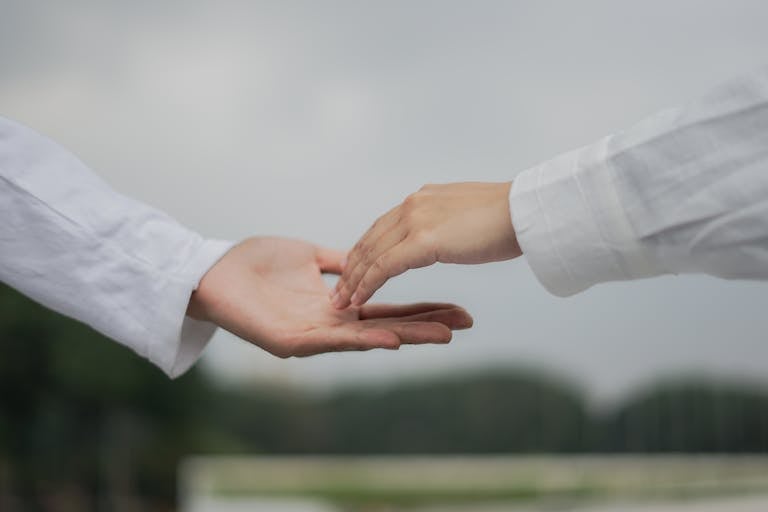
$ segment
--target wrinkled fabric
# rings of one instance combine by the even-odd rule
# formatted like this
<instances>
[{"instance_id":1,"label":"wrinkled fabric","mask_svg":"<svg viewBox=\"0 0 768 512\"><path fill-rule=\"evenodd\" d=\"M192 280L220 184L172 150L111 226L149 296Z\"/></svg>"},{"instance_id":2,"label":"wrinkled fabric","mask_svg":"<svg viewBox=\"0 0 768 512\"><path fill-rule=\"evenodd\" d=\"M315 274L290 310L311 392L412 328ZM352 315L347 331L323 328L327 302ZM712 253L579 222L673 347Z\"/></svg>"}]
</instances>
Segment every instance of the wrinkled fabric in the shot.
<instances>
[{"instance_id":1,"label":"wrinkled fabric","mask_svg":"<svg viewBox=\"0 0 768 512\"><path fill-rule=\"evenodd\" d=\"M16 123L0 117L0 280L49 308L85 323L151 361L172 377L180 375L192 366L215 331L215 326L185 316L190 296L207 270L233 245L229 242L204 239L160 211L117 193L74 156L52 141Z\"/></svg>"},{"instance_id":2,"label":"wrinkled fabric","mask_svg":"<svg viewBox=\"0 0 768 512\"><path fill-rule=\"evenodd\" d=\"M602 282L634 279L672 273L703 273L730 279L768 279L768 67L758 72L723 84L702 98L682 107L663 111L626 130L522 172L514 181L510 194L510 214L521 247L540 282L555 295L569 296Z\"/></svg>"}]
</instances>

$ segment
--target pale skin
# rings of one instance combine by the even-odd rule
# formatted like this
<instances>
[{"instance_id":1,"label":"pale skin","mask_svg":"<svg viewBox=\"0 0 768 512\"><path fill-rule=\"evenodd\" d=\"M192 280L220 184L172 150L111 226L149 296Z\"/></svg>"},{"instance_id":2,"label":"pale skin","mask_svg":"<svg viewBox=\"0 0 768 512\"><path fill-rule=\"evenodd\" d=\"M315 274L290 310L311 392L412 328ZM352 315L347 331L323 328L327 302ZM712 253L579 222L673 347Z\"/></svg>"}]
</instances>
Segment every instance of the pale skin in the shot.
<instances>
[{"instance_id":1,"label":"pale skin","mask_svg":"<svg viewBox=\"0 0 768 512\"><path fill-rule=\"evenodd\" d=\"M511 259L522 255L510 217L509 198L511 182L499 183L457 183L441 185L427 185L377 220L352 249L344 266L343 273L331 295L331 303L338 309L362 307L387 280L408 270L438 263L476 264Z\"/></svg>"},{"instance_id":2,"label":"pale skin","mask_svg":"<svg viewBox=\"0 0 768 512\"><path fill-rule=\"evenodd\" d=\"M304 356L340 351L363 351L378 348L397 350L402 344L446 343L451 340L452 330L469 328L473 319L465 310L452 304L428 303L405 305L369 305L338 310L332 307L327 298L329 289L322 277L323 273L340 274L345 253L319 247L303 241L268 237L257 237L240 242L206 273L190 300L187 314L194 318L211 322L281 358Z\"/></svg>"}]
</instances>

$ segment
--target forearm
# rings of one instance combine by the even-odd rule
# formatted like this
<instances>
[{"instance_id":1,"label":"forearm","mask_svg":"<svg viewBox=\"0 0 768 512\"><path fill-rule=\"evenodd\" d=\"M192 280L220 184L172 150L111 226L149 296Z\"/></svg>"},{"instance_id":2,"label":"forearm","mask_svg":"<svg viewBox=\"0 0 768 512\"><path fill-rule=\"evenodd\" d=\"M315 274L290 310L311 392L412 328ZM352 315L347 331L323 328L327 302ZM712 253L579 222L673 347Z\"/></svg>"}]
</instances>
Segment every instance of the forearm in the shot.
<instances>
[{"instance_id":1,"label":"forearm","mask_svg":"<svg viewBox=\"0 0 768 512\"><path fill-rule=\"evenodd\" d=\"M681 108L663 112L626 131L523 172L516 180L510 193L510 207L517 238L535 273L548 289L558 295L571 295L599 282L632 279L666 273L702 272L729 278L768 278L768 208L764 199L768 196L768 72L764 72L725 84L702 99Z\"/></svg>"}]
</instances>

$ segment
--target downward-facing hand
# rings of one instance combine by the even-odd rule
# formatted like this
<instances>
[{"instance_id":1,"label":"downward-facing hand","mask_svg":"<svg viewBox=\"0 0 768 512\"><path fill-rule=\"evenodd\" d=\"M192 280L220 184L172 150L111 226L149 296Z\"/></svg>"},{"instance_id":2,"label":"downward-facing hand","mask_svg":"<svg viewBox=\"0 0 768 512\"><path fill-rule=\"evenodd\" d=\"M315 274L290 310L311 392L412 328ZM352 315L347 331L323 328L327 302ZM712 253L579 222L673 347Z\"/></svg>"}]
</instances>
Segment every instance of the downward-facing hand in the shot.
<instances>
[{"instance_id":1,"label":"downward-facing hand","mask_svg":"<svg viewBox=\"0 0 768 512\"><path fill-rule=\"evenodd\" d=\"M353 248L331 300L337 308L362 305L390 278L403 273L409 269L424 267L438 262L472 264L511 259L521 254L510 216L509 203L510 183L455 183L443 185L427 185L418 192L407 197L405 201L378 219Z\"/></svg>"}]
</instances>

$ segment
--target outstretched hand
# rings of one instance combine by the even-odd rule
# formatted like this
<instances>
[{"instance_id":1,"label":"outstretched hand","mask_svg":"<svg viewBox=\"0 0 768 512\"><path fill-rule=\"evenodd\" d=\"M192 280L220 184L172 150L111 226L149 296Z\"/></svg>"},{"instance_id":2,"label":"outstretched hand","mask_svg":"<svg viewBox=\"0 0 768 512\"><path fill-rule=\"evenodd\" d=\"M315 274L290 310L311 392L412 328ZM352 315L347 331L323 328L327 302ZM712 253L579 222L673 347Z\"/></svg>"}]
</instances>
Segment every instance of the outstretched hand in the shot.
<instances>
[{"instance_id":1,"label":"outstretched hand","mask_svg":"<svg viewBox=\"0 0 768 512\"><path fill-rule=\"evenodd\" d=\"M461 308L452 304L371 305L340 310L334 308L328 301L328 289L322 277L323 273L341 274L344 253L322 248L297 240L264 237L248 239L234 247L206 273L190 301L188 314L194 318L210 321L279 357L306 356L332 351L365 350L376 348L397 349L401 344L446 343L451 340L452 330L468 328L472 325L472 317Z\"/></svg>"},{"instance_id":2,"label":"outstretched hand","mask_svg":"<svg viewBox=\"0 0 768 512\"><path fill-rule=\"evenodd\" d=\"M472 264L510 259L521 255L510 216L509 205L510 183L456 183L443 185L427 185L376 221L353 248L331 299L335 307L342 309L351 305L355 307L361 306L390 278L414 268L424 267L438 262Z\"/></svg>"}]
</instances>

